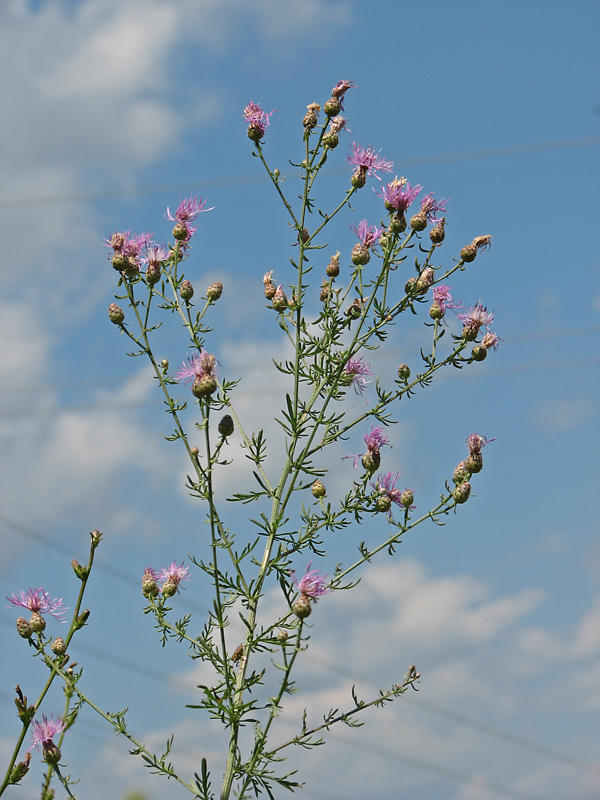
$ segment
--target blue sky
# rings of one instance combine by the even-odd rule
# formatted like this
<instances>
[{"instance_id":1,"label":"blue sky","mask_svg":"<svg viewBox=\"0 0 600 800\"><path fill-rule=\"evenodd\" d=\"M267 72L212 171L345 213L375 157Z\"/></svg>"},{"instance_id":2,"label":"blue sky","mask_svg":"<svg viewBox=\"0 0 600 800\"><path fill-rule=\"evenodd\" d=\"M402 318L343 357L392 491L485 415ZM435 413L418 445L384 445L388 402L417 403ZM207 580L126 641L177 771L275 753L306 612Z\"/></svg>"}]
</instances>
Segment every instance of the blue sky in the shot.
<instances>
[{"instance_id":1,"label":"blue sky","mask_svg":"<svg viewBox=\"0 0 600 800\"><path fill-rule=\"evenodd\" d=\"M162 742L175 729L179 766L191 773L203 754L219 769L219 741L206 721L184 708L204 675L177 646L162 651L142 610L139 579L144 568L203 553L202 512L185 494L183 455L159 435L168 431L161 403L145 365L125 357L126 343L105 317L116 281L100 242L116 229L149 230L165 241L171 232L163 212L188 194L201 194L215 210L203 216L187 271L198 288L220 279L226 288L212 318L211 346L228 378L244 375L237 401L249 428L271 427L282 383L268 365L283 352L278 328L262 297L262 274L270 268L286 284L294 235L251 150L241 115L249 99L275 110L264 146L270 164L286 174L291 196L306 104L325 101L341 77L356 83L345 104L351 129L320 178L319 204L331 208L348 185L347 149L352 140L381 149L399 174L450 200L441 262L447 264L475 235L492 234L493 247L449 283L467 307L480 299L496 313L494 329L505 342L486 362L445 378L399 407L386 467L400 470L424 510L434 503L474 430L497 440L485 449L485 468L474 483L474 497L442 528L424 526L408 536L395 557L375 563L356 592L325 597L316 610L311 643L281 735L306 705L314 717L347 702L353 682L366 694L398 681L413 662L422 674L420 692L376 712L360 730L338 732L318 753L293 753L307 798L414 797L484 800L500 797L590 800L598 796L600 681L600 547L597 516L600 284L598 271L599 5L595 2L400 2L113 0L12 2L0 8L3 108L0 219L3 240L0 305L0 523L2 595L40 584L72 606L77 588L68 561L85 558L88 531L99 527L106 535L87 603L93 614L73 649L92 694L107 709L131 704L131 729L150 742ZM165 790L89 712L63 750L82 796L123 798L137 788L152 800ZM45 677L14 632L14 611L2 609L0 756L8 754L17 728L9 704L17 682L32 699ZM402 361L415 364L425 329L425 316L401 321L374 363L385 377ZM346 223L382 215L370 183L328 237L328 250L348 252L355 240ZM325 570L352 557L361 538L380 537L386 526L381 520L331 538ZM361 450L359 432L330 461L329 496L341 496L353 478L351 462L336 459ZM210 593L197 572L176 609L197 608L198 628ZM160 342L172 364L184 359L186 343L175 326ZM232 473L219 487L222 497L247 479L234 441ZM227 507L228 522L244 538L248 527L237 507ZM34 771L10 799L35 797L37 775ZM58 693L47 708L57 713L63 704ZM369 397L347 401L359 412Z\"/></svg>"}]
</instances>

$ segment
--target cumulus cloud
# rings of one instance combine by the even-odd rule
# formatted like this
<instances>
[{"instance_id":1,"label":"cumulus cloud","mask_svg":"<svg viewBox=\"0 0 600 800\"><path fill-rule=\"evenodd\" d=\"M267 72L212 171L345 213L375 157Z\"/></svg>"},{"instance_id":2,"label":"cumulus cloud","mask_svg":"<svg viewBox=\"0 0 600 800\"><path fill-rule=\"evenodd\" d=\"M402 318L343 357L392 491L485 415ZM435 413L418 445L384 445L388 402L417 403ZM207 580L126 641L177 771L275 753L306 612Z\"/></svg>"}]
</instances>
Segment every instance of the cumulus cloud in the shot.
<instances>
[{"instance_id":1,"label":"cumulus cloud","mask_svg":"<svg viewBox=\"0 0 600 800\"><path fill-rule=\"evenodd\" d=\"M571 430L585 423L591 416L593 409L593 405L588 397L580 397L578 398L565 398L543 401L536 410L535 423L538 428L555 432Z\"/></svg>"}]
</instances>

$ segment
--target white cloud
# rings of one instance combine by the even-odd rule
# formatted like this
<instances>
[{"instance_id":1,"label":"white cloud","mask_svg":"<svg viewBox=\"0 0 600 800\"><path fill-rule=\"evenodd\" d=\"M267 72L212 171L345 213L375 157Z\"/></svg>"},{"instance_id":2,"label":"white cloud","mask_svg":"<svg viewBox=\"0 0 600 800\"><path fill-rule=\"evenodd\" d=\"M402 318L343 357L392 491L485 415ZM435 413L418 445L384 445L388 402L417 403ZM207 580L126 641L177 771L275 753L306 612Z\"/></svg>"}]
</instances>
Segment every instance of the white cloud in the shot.
<instances>
[{"instance_id":1,"label":"white cloud","mask_svg":"<svg viewBox=\"0 0 600 800\"><path fill-rule=\"evenodd\" d=\"M588 397L581 397L577 398L566 398L543 401L538 407L535 413L535 424L540 429L555 432L571 430L585 423L591 416L593 409L593 405Z\"/></svg>"}]
</instances>

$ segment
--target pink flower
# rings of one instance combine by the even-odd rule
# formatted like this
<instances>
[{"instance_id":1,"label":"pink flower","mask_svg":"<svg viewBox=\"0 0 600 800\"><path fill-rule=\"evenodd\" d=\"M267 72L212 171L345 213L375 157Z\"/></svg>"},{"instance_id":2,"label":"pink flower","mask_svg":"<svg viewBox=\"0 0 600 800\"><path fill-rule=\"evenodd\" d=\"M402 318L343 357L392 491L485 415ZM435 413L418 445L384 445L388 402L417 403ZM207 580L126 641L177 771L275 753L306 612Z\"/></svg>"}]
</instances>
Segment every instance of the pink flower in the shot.
<instances>
[{"instance_id":1,"label":"pink flower","mask_svg":"<svg viewBox=\"0 0 600 800\"><path fill-rule=\"evenodd\" d=\"M445 313L446 309L454 309L461 308L460 303L453 301L450 291L450 287L444 284L440 284L433 288L433 294L434 300L440 308L443 316Z\"/></svg>"},{"instance_id":2,"label":"pink flower","mask_svg":"<svg viewBox=\"0 0 600 800\"><path fill-rule=\"evenodd\" d=\"M261 106L250 101L248 105L244 110L244 118L248 123L250 128L260 134L258 138L262 138L266 129L270 124L269 117L276 112L275 110L265 113Z\"/></svg>"},{"instance_id":3,"label":"pink flower","mask_svg":"<svg viewBox=\"0 0 600 800\"><path fill-rule=\"evenodd\" d=\"M426 215L429 222L439 223L440 220L436 217L438 213L446 211L445 204L449 201L445 199L437 201L433 199L433 193L430 193L421 200L421 212Z\"/></svg>"},{"instance_id":4,"label":"pink flower","mask_svg":"<svg viewBox=\"0 0 600 800\"><path fill-rule=\"evenodd\" d=\"M338 134L341 130L345 128L347 123L347 119L339 115L334 117L330 121L330 127L328 133L334 135ZM350 132L348 128L346 132Z\"/></svg>"},{"instance_id":5,"label":"pink flower","mask_svg":"<svg viewBox=\"0 0 600 800\"><path fill-rule=\"evenodd\" d=\"M481 345L485 350L493 349L496 350L498 349L500 345L501 339L498 335L488 330L484 336Z\"/></svg>"},{"instance_id":6,"label":"pink flower","mask_svg":"<svg viewBox=\"0 0 600 800\"><path fill-rule=\"evenodd\" d=\"M332 97L338 101L340 109L343 110L344 96L347 90L352 88L356 88L354 84L347 80L340 80L332 90Z\"/></svg>"},{"instance_id":7,"label":"pink flower","mask_svg":"<svg viewBox=\"0 0 600 800\"><path fill-rule=\"evenodd\" d=\"M415 199L423 187L419 185L412 187L408 181L402 179L390 182L381 192L376 192L377 196L383 198L387 208L389 211L394 210L399 214L405 212Z\"/></svg>"},{"instance_id":8,"label":"pink flower","mask_svg":"<svg viewBox=\"0 0 600 800\"><path fill-rule=\"evenodd\" d=\"M389 440L383 432L383 428L378 426L372 427L371 431L364 436L364 440L369 452L379 451L384 446L389 444Z\"/></svg>"},{"instance_id":9,"label":"pink flower","mask_svg":"<svg viewBox=\"0 0 600 800\"><path fill-rule=\"evenodd\" d=\"M356 393L362 395L364 389L370 381L366 381L366 377L371 375L370 369L370 365L361 358L350 358L346 364L344 370L344 375L351 379L349 385L353 386Z\"/></svg>"},{"instance_id":10,"label":"pink flower","mask_svg":"<svg viewBox=\"0 0 600 800\"><path fill-rule=\"evenodd\" d=\"M484 326L488 326L494 321L494 312L488 312L486 307L483 306L481 301L478 301L468 312L458 315L459 318L465 326L479 330L480 327Z\"/></svg>"},{"instance_id":11,"label":"pink flower","mask_svg":"<svg viewBox=\"0 0 600 800\"><path fill-rule=\"evenodd\" d=\"M331 590L326 581L327 575L322 576L318 570L310 571L312 561L308 563L304 576L297 582L295 571L290 571L290 575L300 592L306 595L316 602L318 597L330 592Z\"/></svg>"},{"instance_id":12,"label":"pink flower","mask_svg":"<svg viewBox=\"0 0 600 800\"><path fill-rule=\"evenodd\" d=\"M60 618L65 614L67 609L63 606L62 599L52 600L49 599L49 594L45 592L43 588L29 588L25 592L21 591L17 597L13 592L12 598L7 596L6 599L15 606L26 608L33 613L36 612L40 614L50 614L60 621L65 623L65 620Z\"/></svg>"},{"instance_id":13,"label":"pink flower","mask_svg":"<svg viewBox=\"0 0 600 800\"><path fill-rule=\"evenodd\" d=\"M179 593L180 583L184 580L188 580L189 567L184 567L183 561L180 567L175 561L167 568L162 568L159 572L156 578L159 581L164 581L161 589L163 596L168 597L173 595Z\"/></svg>"},{"instance_id":14,"label":"pink flower","mask_svg":"<svg viewBox=\"0 0 600 800\"><path fill-rule=\"evenodd\" d=\"M360 240L367 248L372 247L377 244L378 241L383 232L383 228L378 228L375 226L369 226L367 220L362 220L357 226L348 224Z\"/></svg>"},{"instance_id":15,"label":"pink flower","mask_svg":"<svg viewBox=\"0 0 600 800\"><path fill-rule=\"evenodd\" d=\"M186 365L185 361L182 366L175 375L176 380L183 383L202 378L206 373L216 378L218 376L214 369L217 362L215 356L210 354L202 348L200 353L195 353L192 357L188 357Z\"/></svg>"},{"instance_id":16,"label":"pink flower","mask_svg":"<svg viewBox=\"0 0 600 800\"><path fill-rule=\"evenodd\" d=\"M483 436L477 433L471 433L467 439L466 442L469 452L471 456L480 454L483 447L488 443L495 441L495 438L490 440Z\"/></svg>"},{"instance_id":17,"label":"pink flower","mask_svg":"<svg viewBox=\"0 0 600 800\"><path fill-rule=\"evenodd\" d=\"M377 491L381 497L388 497L390 501L394 503L404 510L413 510L418 507L412 504L414 489L408 488L401 490L394 487L401 473L400 472L390 473L378 475L377 484L371 483L372 487ZM390 509L388 516L392 520L392 514Z\"/></svg>"},{"instance_id":18,"label":"pink flower","mask_svg":"<svg viewBox=\"0 0 600 800\"><path fill-rule=\"evenodd\" d=\"M376 172L392 172L393 162L386 160L378 154L382 151L375 152L372 147L364 148L354 142L351 146L352 153L346 157L346 162L357 167L355 174L358 174L363 180L367 175L376 177L380 180Z\"/></svg>"},{"instance_id":19,"label":"pink flower","mask_svg":"<svg viewBox=\"0 0 600 800\"><path fill-rule=\"evenodd\" d=\"M167 207L165 218L175 222L186 223L193 221L197 218L200 213L214 209L214 206L209 209L204 209L207 201L200 198L199 202L196 196L189 198L181 201L176 211L174 216L171 215L169 207Z\"/></svg>"},{"instance_id":20,"label":"pink flower","mask_svg":"<svg viewBox=\"0 0 600 800\"><path fill-rule=\"evenodd\" d=\"M66 725L60 717L54 720L51 714L48 720L45 715L42 715L42 722L34 721L32 725L32 732L33 742L29 750L36 746L39 752L40 744L44 749L53 744L52 740L54 735L61 733L65 730Z\"/></svg>"}]
</instances>

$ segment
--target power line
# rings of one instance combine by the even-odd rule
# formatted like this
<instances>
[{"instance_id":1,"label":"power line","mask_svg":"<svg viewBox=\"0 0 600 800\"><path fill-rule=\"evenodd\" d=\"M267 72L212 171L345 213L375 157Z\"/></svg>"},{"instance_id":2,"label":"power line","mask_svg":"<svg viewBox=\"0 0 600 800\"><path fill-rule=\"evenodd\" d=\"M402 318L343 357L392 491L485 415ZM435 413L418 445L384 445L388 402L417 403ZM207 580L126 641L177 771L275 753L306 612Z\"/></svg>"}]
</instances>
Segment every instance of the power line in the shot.
<instances>
[{"instance_id":1,"label":"power line","mask_svg":"<svg viewBox=\"0 0 600 800\"><path fill-rule=\"evenodd\" d=\"M265 174L248 174L223 178L189 181L173 184L156 185L143 188L77 193L0 201L0 210L37 205L49 205L91 202L110 199L126 199L143 196L214 188L222 188L265 183L271 179ZM600 136L592 136L533 143L437 154L429 156L400 159L396 161L397 166L410 167L490 159L596 146L600 144ZM322 175L339 175L348 173L348 166L339 166L322 169ZM286 180L301 179L295 175Z\"/></svg>"}]
</instances>

